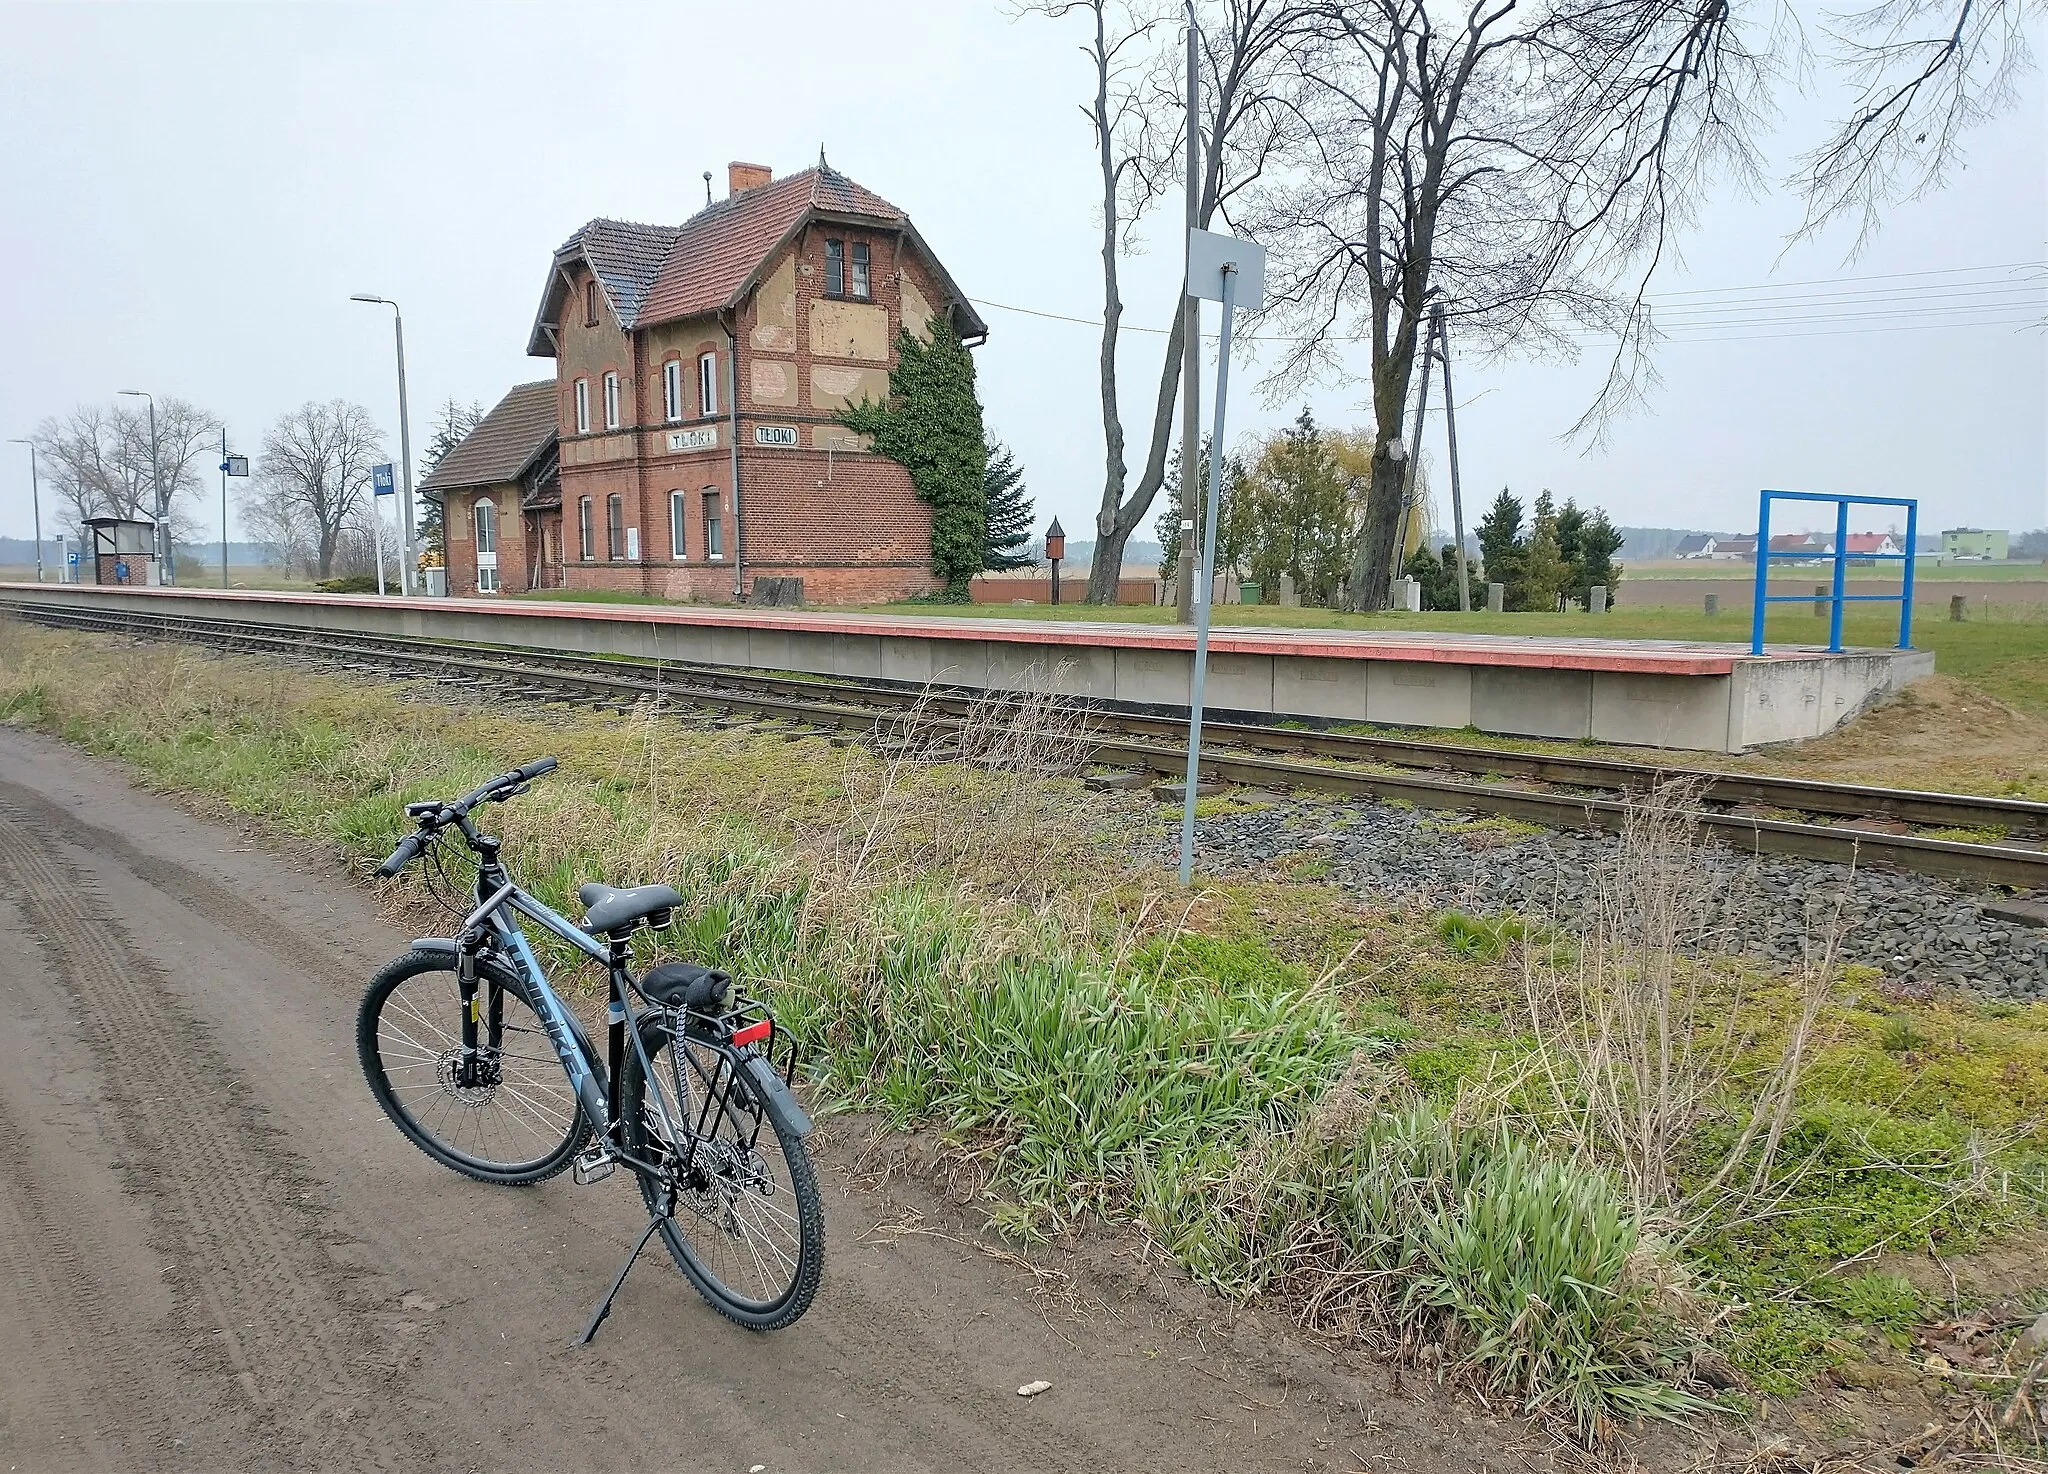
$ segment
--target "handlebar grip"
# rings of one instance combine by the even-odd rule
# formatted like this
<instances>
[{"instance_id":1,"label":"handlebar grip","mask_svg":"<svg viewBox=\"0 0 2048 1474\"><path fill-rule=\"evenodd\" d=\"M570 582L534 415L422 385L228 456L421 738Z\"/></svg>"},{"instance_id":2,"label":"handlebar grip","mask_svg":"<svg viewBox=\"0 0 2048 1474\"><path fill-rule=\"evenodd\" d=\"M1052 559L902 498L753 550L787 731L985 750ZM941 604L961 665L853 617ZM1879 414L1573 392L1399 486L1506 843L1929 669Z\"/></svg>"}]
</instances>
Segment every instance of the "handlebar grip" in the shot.
<instances>
[{"instance_id":1,"label":"handlebar grip","mask_svg":"<svg viewBox=\"0 0 2048 1474\"><path fill-rule=\"evenodd\" d=\"M418 855L425 842L425 836L414 834L404 839L378 869L377 875L388 878L398 873Z\"/></svg>"},{"instance_id":2,"label":"handlebar grip","mask_svg":"<svg viewBox=\"0 0 2048 1474\"><path fill-rule=\"evenodd\" d=\"M559 766L555 757L543 757L516 770L518 778L524 781L530 781L555 770Z\"/></svg>"}]
</instances>

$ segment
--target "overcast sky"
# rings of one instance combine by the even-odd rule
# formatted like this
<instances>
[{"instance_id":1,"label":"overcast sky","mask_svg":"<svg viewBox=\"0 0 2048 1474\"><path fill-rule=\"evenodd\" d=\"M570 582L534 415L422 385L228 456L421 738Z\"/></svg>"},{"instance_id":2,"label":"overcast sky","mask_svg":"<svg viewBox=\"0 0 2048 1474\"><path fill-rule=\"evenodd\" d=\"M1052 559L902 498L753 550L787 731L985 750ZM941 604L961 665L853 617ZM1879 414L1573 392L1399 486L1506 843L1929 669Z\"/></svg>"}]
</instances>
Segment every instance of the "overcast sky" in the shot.
<instances>
[{"instance_id":1,"label":"overcast sky","mask_svg":"<svg viewBox=\"0 0 2048 1474\"><path fill-rule=\"evenodd\" d=\"M511 384L553 373L522 350L556 244L593 215L678 223L703 203L702 173L745 158L788 172L814 163L822 143L833 165L906 209L966 292L979 299L1087 319L1101 312L1090 135L1076 105L1090 85L1078 25L1015 19L985 0L693 4L0 4L0 257L20 330L0 365L0 440L124 387L189 398L226 418L236 450L256 451L265 425L298 402L342 396L365 403L398 439L389 313L347 301L353 291L394 296L405 307L415 446L443 399L495 401ZM1736 309L1660 350L1663 388L1591 456L1559 439L1597 387L1601 364L1457 365L1467 501L1547 488L1606 507L1618 523L1750 528L1759 486L1921 496L1927 526L2044 524L2044 334L2000 321L1959 326L1949 307L2048 259L2042 85L2030 75L2016 110L1970 137L1968 166L1941 195L1897 209L1876 245L1852 264L1842 237L1783 250L1798 207L1786 196L1718 198L1657 290L1674 294L1787 283L1764 299L1854 291L1831 322L1773 332L1779 309L1739 296L1672 297L1672 304ZM1041 513L1086 538L1102 483L1094 330L989 307L980 385L992 432L1017 447ZM1178 280L1176 230L1162 218L1126 283L1128 325L1164 326ZM1261 401L1255 365L1236 370L1231 439L1291 420L1305 395ZM0 532L24 536L30 525L26 452L0 444ZM1790 97L1774 147L1781 164L1819 133L1830 98ZM1305 392L1325 424L1368 423L1358 387L1330 383ZM1149 402L1161 340L1128 338L1126 402Z\"/></svg>"}]
</instances>

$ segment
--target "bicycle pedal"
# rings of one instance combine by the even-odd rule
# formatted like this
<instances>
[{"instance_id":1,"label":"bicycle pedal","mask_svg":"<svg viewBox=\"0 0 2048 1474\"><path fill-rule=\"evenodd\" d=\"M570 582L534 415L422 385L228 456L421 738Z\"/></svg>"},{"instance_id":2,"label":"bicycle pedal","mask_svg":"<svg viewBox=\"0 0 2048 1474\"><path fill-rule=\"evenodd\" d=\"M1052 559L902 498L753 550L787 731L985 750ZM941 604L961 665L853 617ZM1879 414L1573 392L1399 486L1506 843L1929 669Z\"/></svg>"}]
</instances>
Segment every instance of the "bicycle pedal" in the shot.
<instances>
[{"instance_id":1,"label":"bicycle pedal","mask_svg":"<svg viewBox=\"0 0 2048 1474\"><path fill-rule=\"evenodd\" d=\"M604 1180L614 1173L618 1161L607 1147L598 1145L585 1150L576 1157L572 1165L572 1179L579 1185L590 1185Z\"/></svg>"}]
</instances>

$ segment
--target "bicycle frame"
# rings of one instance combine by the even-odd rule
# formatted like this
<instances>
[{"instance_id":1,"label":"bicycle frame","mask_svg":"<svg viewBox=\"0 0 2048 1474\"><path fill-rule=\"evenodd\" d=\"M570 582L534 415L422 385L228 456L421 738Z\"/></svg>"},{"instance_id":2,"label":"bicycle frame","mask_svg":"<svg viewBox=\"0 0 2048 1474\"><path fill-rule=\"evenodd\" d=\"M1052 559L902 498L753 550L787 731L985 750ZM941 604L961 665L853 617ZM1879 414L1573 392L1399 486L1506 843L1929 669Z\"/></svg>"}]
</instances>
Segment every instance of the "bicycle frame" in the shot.
<instances>
[{"instance_id":1,"label":"bicycle frame","mask_svg":"<svg viewBox=\"0 0 2048 1474\"><path fill-rule=\"evenodd\" d=\"M658 1166L626 1154L618 1135L620 1070L627 1046L635 1050L669 1141L694 1149L696 1132L676 1129L685 1113L670 1108L670 1100L640 1032L649 1009L634 1010L632 995L637 989L626 965L624 941L610 942L583 930L510 880L494 852L479 855L477 906L465 919L453 943L464 960L464 1063L479 1057L478 1028L482 1023L470 963L485 936L493 940L529 988L536 1011L592 1127L612 1155L640 1169L660 1173ZM599 1059L583 1028L552 988L516 917L523 915L607 967L609 982L609 1067ZM489 1027L492 1045L499 1044L501 999L494 997Z\"/></svg>"}]
</instances>

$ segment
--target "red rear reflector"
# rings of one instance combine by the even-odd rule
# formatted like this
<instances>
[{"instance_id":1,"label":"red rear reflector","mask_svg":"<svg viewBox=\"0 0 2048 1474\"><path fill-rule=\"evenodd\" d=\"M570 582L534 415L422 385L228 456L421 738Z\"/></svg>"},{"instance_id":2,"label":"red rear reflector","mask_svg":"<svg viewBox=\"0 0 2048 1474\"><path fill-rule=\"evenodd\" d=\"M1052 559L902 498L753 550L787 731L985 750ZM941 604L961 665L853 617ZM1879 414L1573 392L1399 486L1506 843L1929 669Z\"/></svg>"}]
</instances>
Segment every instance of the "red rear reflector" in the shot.
<instances>
[{"instance_id":1,"label":"red rear reflector","mask_svg":"<svg viewBox=\"0 0 2048 1474\"><path fill-rule=\"evenodd\" d=\"M738 1031L733 1036L732 1041L735 1046L745 1046L766 1038L772 1033L772 1020L765 1019Z\"/></svg>"}]
</instances>

